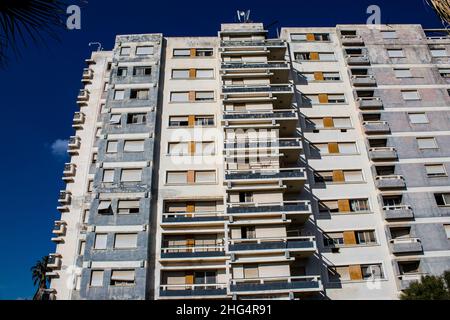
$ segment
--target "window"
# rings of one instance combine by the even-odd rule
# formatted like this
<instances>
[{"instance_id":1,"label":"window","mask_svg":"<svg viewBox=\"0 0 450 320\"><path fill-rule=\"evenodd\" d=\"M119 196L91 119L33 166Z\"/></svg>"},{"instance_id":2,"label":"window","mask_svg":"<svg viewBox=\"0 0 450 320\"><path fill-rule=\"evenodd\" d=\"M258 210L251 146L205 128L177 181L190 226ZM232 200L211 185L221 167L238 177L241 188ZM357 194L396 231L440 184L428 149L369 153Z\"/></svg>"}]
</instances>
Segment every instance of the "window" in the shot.
<instances>
[{"instance_id":1,"label":"window","mask_svg":"<svg viewBox=\"0 0 450 320\"><path fill-rule=\"evenodd\" d=\"M78 254L79 256L83 256L85 251L86 241L82 240L83 241L80 241L78 249Z\"/></svg>"},{"instance_id":2,"label":"window","mask_svg":"<svg viewBox=\"0 0 450 320\"><path fill-rule=\"evenodd\" d=\"M111 278L110 285L113 286L130 286L135 284L135 270L112 270L111 274Z\"/></svg>"},{"instance_id":3,"label":"window","mask_svg":"<svg viewBox=\"0 0 450 320\"><path fill-rule=\"evenodd\" d=\"M188 69L175 69L173 70L172 71L172 79L189 79L190 77L190 70Z\"/></svg>"},{"instance_id":4,"label":"window","mask_svg":"<svg viewBox=\"0 0 450 320\"><path fill-rule=\"evenodd\" d=\"M126 67L119 67L117 70L117 76L120 77L126 77L128 72L128 68Z\"/></svg>"},{"instance_id":5,"label":"window","mask_svg":"<svg viewBox=\"0 0 450 320\"><path fill-rule=\"evenodd\" d=\"M114 94L114 100L123 100L124 98L125 91L123 90L116 90Z\"/></svg>"},{"instance_id":6,"label":"window","mask_svg":"<svg viewBox=\"0 0 450 320\"><path fill-rule=\"evenodd\" d=\"M397 35L396 31L381 31L381 32L383 39L397 39Z\"/></svg>"},{"instance_id":7,"label":"window","mask_svg":"<svg viewBox=\"0 0 450 320\"><path fill-rule=\"evenodd\" d=\"M418 91L416 90L403 90L401 91L403 99L406 101L413 100L420 100L420 96Z\"/></svg>"},{"instance_id":8,"label":"window","mask_svg":"<svg viewBox=\"0 0 450 320\"><path fill-rule=\"evenodd\" d=\"M208 57L213 56L213 49L196 49L195 52L196 52L195 56L200 57Z\"/></svg>"},{"instance_id":9,"label":"window","mask_svg":"<svg viewBox=\"0 0 450 320\"><path fill-rule=\"evenodd\" d=\"M214 116L195 116L195 125L198 126L214 126Z\"/></svg>"},{"instance_id":10,"label":"window","mask_svg":"<svg viewBox=\"0 0 450 320\"><path fill-rule=\"evenodd\" d=\"M362 278L365 280L376 279L382 279L384 278L382 270L381 264L376 264L374 265L369 265L361 266L361 268Z\"/></svg>"},{"instance_id":11,"label":"window","mask_svg":"<svg viewBox=\"0 0 450 320\"><path fill-rule=\"evenodd\" d=\"M324 245L327 247L331 246L335 246L344 245L344 239L343 232L332 232L334 233L329 233L325 234L323 239L324 241Z\"/></svg>"},{"instance_id":12,"label":"window","mask_svg":"<svg viewBox=\"0 0 450 320\"><path fill-rule=\"evenodd\" d=\"M305 34L291 34L291 41L306 41L307 39L307 35Z\"/></svg>"},{"instance_id":13,"label":"window","mask_svg":"<svg viewBox=\"0 0 450 320\"><path fill-rule=\"evenodd\" d=\"M185 171L181 172L167 172L166 182L169 184L187 184L187 172Z\"/></svg>"},{"instance_id":14,"label":"window","mask_svg":"<svg viewBox=\"0 0 450 320\"><path fill-rule=\"evenodd\" d=\"M87 191L90 192L94 191L93 190L93 186L94 188L93 184L93 180L89 180L88 185Z\"/></svg>"},{"instance_id":15,"label":"window","mask_svg":"<svg viewBox=\"0 0 450 320\"><path fill-rule=\"evenodd\" d=\"M435 138L431 137L432 138L417 138L417 141L419 149L437 149L438 147Z\"/></svg>"},{"instance_id":16,"label":"window","mask_svg":"<svg viewBox=\"0 0 450 320\"><path fill-rule=\"evenodd\" d=\"M442 77L447 79L450 78L450 69L448 68L441 68L440 67L439 72L441 76Z\"/></svg>"},{"instance_id":17,"label":"window","mask_svg":"<svg viewBox=\"0 0 450 320\"><path fill-rule=\"evenodd\" d=\"M153 54L154 50L154 47L152 46L138 46L136 49L136 55L149 55Z\"/></svg>"},{"instance_id":18,"label":"window","mask_svg":"<svg viewBox=\"0 0 450 320\"><path fill-rule=\"evenodd\" d=\"M137 248L137 244L138 234L116 234L115 237L114 248L117 249L126 249Z\"/></svg>"},{"instance_id":19,"label":"window","mask_svg":"<svg viewBox=\"0 0 450 320\"><path fill-rule=\"evenodd\" d=\"M189 49L174 49L173 52L173 56L176 57L190 57L191 53L191 50Z\"/></svg>"},{"instance_id":20,"label":"window","mask_svg":"<svg viewBox=\"0 0 450 320\"><path fill-rule=\"evenodd\" d=\"M189 153L189 143L187 142L172 142L174 143L169 143L168 150L169 155L188 155Z\"/></svg>"},{"instance_id":21,"label":"window","mask_svg":"<svg viewBox=\"0 0 450 320\"><path fill-rule=\"evenodd\" d=\"M429 121L425 113L410 113L408 114L410 121L410 123L413 124L425 124L429 123Z\"/></svg>"},{"instance_id":22,"label":"window","mask_svg":"<svg viewBox=\"0 0 450 320\"><path fill-rule=\"evenodd\" d=\"M443 57L447 57L447 53L445 48L430 48L431 56L436 58Z\"/></svg>"},{"instance_id":23,"label":"window","mask_svg":"<svg viewBox=\"0 0 450 320\"><path fill-rule=\"evenodd\" d=\"M328 270L328 277L330 282L334 282L347 281L351 280L350 274L348 266L337 266L333 267L329 267Z\"/></svg>"},{"instance_id":24,"label":"window","mask_svg":"<svg viewBox=\"0 0 450 320\"><path fill-rule=\"evenodd\" d=\"M357 231L355 232L356 236L357 244L376 244L375 232L373 231Z\"/></svg>"},{"instance_id":25,"label":"window","mask_svg":"<svg viewBox=\"0 0 450 320\"><path fill-rule=\"evenodd\" d=\"M132 89L130 93L130 99L145 100L147 100L149 97L149 90L147 89Z\"/></svg>"},{"instance_id":26,"label":"window","mask_svg":"<svg viewBox=\"0 0 450 320\"><path fill-rule=\"evenodd\" d=\"M215 171L196 171L195 174L195 182L198 183L215 183L216 181L216 175Z\"/></svg>"},{"instance_id":27,"label":"window","mask_svg":"<svg viewBox=\"0 0 450 320\"><path fill-rule=\"evenodd\" d=\"M333 118L334 127L337 128L343 129L347 129L352 128L351 118Z\"/></svg>"},{"instance_id":28,"label":"window","mask_svg":"<svg viewBox=\"0 0 450 320\"><path fill-rule=\"evenodd\" d=\"M119 200L118 207L118 214L134 214L139 213L139 206L140 208L139 200Z\"/></svg>"},{"instance_id":29,"label":"window","mask_svg":"<svg viewBox=\"0 0 450 320\"><path fill-rule=\"evenodd\" d=\"M140 182L142 179L142 169L123 169L121 175L121 182Z\"/></svg>"},{"instance_id":30,"label":"window","mask_svg":"<svg viewBox=\"0 0 450 320\"><path fill-rule=\"evenodd\" d=\"M133 70L133 76L147 76L151 75L152 68L149 66L135 66Z\"/></svg>"},{"instance_id":31,"label":"window","mask_svg":"<svg viewBox=\"0 0 450 320\"><path fill-rule=\"evenodd\" d=\"M110 124L119 125L120 125L121 121L121 115L119 114L112 114L109 121Z\"/></svg>"},{"instance_id":32,"label":"window","mask_svg":"<svg viewBox=\"0 0 450 320\"><path fill-rule=\"evenodd\" d=\"M216 279L216 272L214 271L199 271L194 273L195 284L214 284L217 282ZM210 287L205 287L205 289L208 289L212 287Z\"/></svg>"},{"instance_id":33,"label":"window","mask_svg":"<svg viewBox=\"0 0 450 320\"><path fill-rule=\"evenodd\" d=\"M363 176L362 171L356 170L354 171L344 171L344 176L345 182L349 183L356 182L363 182L364 180Z\"/></svg>"},{"instance_id":34,"label":"window","mask_svg":"<svg viewBox=\"0 0 450 320\"><path fill-rule=\"evenodd\" d=\"M326 81L339 81L340 79L340 74L337 72L324 72L323 75L323 80Z\"/></svg>"},{"instance_id":35,"label":"window","mask_svg":"<svg viewBox=\"0 0 450 320\"><path fill-rule=\"evenodd\" d=\"M103 182L110 183L112 183L114 180L114 170L112 169L105 169L103 173Z\"/></svg>"},{"instance_id":36,"label":"window","mask_svg":"<svg viewBox=\"0 0 450 320\"><path fill-rule=\"evenodd\" d=\"M189 92L171 92L170 102L188 102L189 100Z\"/></svg>"},{"instance_id":37,"label":"window","mask_svg":"<svg viewBox=\"0 0 450 320\"><path fill-rule=\"evenodd\" d=\"M195 155L214 155L215 153L215 146L214 142L196 142L195 145Z\"/></svg>"},{"instance_id":38,"label":"window","mask_svg":"<svg viewBox=\"0 0 450 320\"><path fill-rule=\"evenodd\" d=\"M241 238L244 239L255 239L256 237L256 230L255 226L244 226L246 227L241 227Z\"/></svg>"},{"instance_id":39,"label":"window","mask_svg":"<svg viewBox=\"0 0 450 320\"><path fill-rule=\"evenodd\" d=\"M395 75L398 78L411 78L412 76L411 70L409 69L394 69Z\"/></svg>"},{"instance_id":40,"label":"window","mask_svg":"<svg viewBox=\"0 0 450 320\"><path fill-rule=\"evenodd\" d=\"M189 126L189 117L187 116L171 116L169 119L169 126L172 127L185 127Z\"/></svg>"},{"instance_id":41,"label":"window","mask_svg":"<svg viewBox=\"0 0 450 320\"><path fill-rule=\"evenodd\" d=\"M130 141L125 141L124 146L124 152L143 152L144 150L145 141L143 140L128 140Z\"/></svg>"},{"instance_id":42,"label":"window","mask_svg":"<svg viewBox=\"0 0 450 320\"><path fill-rule=\"evenodd\" d=\"M118 141L108 141L107 144L107 153L117 153L118 149Z\"/></svg>"},{"instance_id":43,"label":"window","mask_svg":"<svg viewBox=\"0 0 450 320\"><path fill-rule=\"evenodd\" d=\"M387 50L389 58L403 58L405 57L403 49L389 49Z\"/></svg>"},{"instance_id":44,"label":"window","mask_svg":"<svg viewBox=\"0 0 450 320\"><path fill-rule=\"evenodd\" d=\"M338 144L339 148L339 153L342 154L354 154L358 153L357 148L355 143L340 143Z\"/></svg>"},{"instance_id":45,"label":"window","mask_svg":"<svg viewBox=\"0 0 450 320\"><path fill-rule=\"evenodd\" d=\"M92 287L102 287L103 285L103 283L104 271L100 271L96 270L91 272L91 276L90 285Z\"/></svg>"},{"instance_id":46,"label":"window","mask_svg":"<svg viewBox=\"0 0 450 320\"><path fill-rule=\"evenodd\" d=\"M353 212L365 212L370 211L369 203L367 199L351 199L350 201L349 199L350 207L350 211Z\"/></svg>"},{"instance_id":47,"label":"window","mask_svg":"<svg viewBox=\"0 0 450 320\"><path fill-rule=\"evenodd\" d=\"M111 201L109 201L103 200L105 201L100 201L97 210L98 214L105 215L109 215L113 213L111 205Z\"/></svg>"},{"instance_id":48,"label":"window","mask_svg":"<svg viewBox=\"0 0 450 320\"><path fill-rule=\"evenodd\" d=\"M333 104L340 103L344 103L346 102L345 97L345 95L341 94L329 94L328 97L328 103Z\"/></svg>"},{"instance_id":49,"label":"window","mask_svg":"<svg viewBox=\"0 0 450 320\"><path fill-rule=\"evenodd\" d=\"M129 47L122 47L120 50L120 55L123 56L129 56L131 53L131 48Z\"/></svg>"},{"instance_id":50,"label":"window","mask_svg":"<svg viewBox=\"0 0 450 320\"><path fill-rule=\"evenodd\" d=\"M258 265L251 265L245 264L243 267L243 275L244 279L258 279L259 277L259 269Z\"/></svg>"},{"instance_id":51,"label":"window","mask_svg":"<svg viewBox=\"0 0 450 320\"><path fill-rule=\"evenodd\" d=\"M128 114L127 119L127 124L145 124L147 120L147 115L144 113L137 113L133 114Z\"/></svg>"},{"instance_id":52,"label":"window","mask_svg":"<svg viewBox=\"0 0 450 320\"><path fill-rule=\"evenodd\" d=\"M195 100L198 101L214 101L214 92L212 91L206 91L202 92L196 92L195 95Z\"/></svg>"},{"instance_id":53,"label":"window","mask_svg":"<svg viewBox=\"0 0 450 320\"><path fill-rule=\"evenodd\" d=\"M443 177L447 176L447 174L445 168L443 164L426 164L425 166L426 172L428 177Z\"/></svg>"},{"instance_id":54,"label":"window","mask_svg":"<svg viewBox=\"0 0 450 320\"><path fill-rule=\"evenodd\" d=\"M319 60L322 61L333 61L335 60L335 56L334 53L319 53Z\"/></svg>"},{"instance_id":55,"label":"window","mask_svg":"<svg viewBox=\"0 0 450 320\"><path fill-rule=\"evenodd\" d=\"M439 193L434 195L435 197L436 202L438 206L450 206L450 193Z\"/></svg>"},{"instance_id":56,"label":"window","mask_svg":"<svg viewBox=\"0 0 450 320\"><path fill-rule=\"evenodd\" d=\"M94 249L99 250L106 250L107 246L107 234L96 234L95 238Z\"/></svg>"},{"instance_id":57,"label":"window","mask_svg":"<svg viewBox=\"0 0 450 320\"><path fill-rule=\"evenodd\" d=\"M96 164L98 159L98 154L96 153L95 152L92 156L92 164Z\"/></svg>"},{"instance_id":58,"label":"window","mask_svg":"<svg viewBox=\"0 0 450 320\"><path fill-rule=\"evenodd\" d=\"M196 78L201 79L210 79L214 78L214 73L213 69L197 69L196 72Z\"/></svg>"},{"instance_id":59,"label":"window","mask_svg":"<svg viewBox=\"0 0 450 320\"><path fill-rule=\"evenodd\" d=\"M450 239L450 225L444 225L444 229L446 233L447 238Z\"/></svg>"}]
</instances>

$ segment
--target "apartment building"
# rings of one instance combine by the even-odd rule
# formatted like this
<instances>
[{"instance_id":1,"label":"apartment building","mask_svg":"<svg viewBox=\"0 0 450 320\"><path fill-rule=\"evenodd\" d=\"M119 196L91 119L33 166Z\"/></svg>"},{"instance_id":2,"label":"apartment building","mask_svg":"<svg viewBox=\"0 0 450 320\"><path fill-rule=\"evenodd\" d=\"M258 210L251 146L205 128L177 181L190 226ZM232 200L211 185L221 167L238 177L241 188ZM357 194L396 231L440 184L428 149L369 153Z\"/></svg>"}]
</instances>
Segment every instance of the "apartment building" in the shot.
<instances>
[{"instance_id":1,"label":"apartment building","mask_svg":"<svg viewBox=\"0 0 450 320\"><path fill-rule=\"evenodd\" d=\"M60 195L61 220L55 223L56 253L50 255L51 299L397 299L400 292L423 274L439 274L450 268L450 148L450 38L435 30L424 30L418 25L339 25L334 28L282 28L279 38L271 39L261 23L223 23L217 37L165 37L160 34L118 36L112 52L94 52L83 74L84 88L77 99L81 109L74 117L75 136L69 142L70 163L65 166L64 177L68 187Z\"/></svg>"}]
</instances>

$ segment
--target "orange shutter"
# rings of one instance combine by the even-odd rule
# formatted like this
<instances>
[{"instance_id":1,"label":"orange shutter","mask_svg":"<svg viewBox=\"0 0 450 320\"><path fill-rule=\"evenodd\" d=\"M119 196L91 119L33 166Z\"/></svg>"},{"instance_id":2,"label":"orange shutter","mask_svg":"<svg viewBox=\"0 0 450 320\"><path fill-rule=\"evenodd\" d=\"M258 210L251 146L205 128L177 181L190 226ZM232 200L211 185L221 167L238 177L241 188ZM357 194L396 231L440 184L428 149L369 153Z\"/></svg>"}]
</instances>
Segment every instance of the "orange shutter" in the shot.
<instances>
[{"instance_id":1,"label":"orange shutter","mask_svg":"<svg viewBox=\"0 0 450 320\"><path fill-rule=\"evenodd\" d=\"M186 211L189 213L195 212L195 203L193 202L188 202L186 205Z\"/></svg>"},{"instance_id":2,"label":"orange shutter","mask_svg":"<svg viewBox=\"0 0 450 320\"><path fill-rule=\"evenodd\" d=\"M190 271L186 272L185 277L185 283L186 285L190 285L194 284L194 276L193 272L188 272Z\"/></svg>"},{"instance_id":3,"label":"orange shutter","mask_svg":"<svg viewBox=\"0 0 450 320\"><path fill-rule=\"evenodd\" d=\"M339 148L338 143L329 143L328 146L328 150L330 154L339 154Z\"/></svg>"},{"instance_id":4,"label":"orange shutter","mask_svg":"<svg viewBox=\"0 0 450 320\"><path fill-rule=\"evenodd\" d=\"M189 171L188 170L187 178L188 184L194 184L195 182L195 171L191 171L193 170Z\"/></svg>"},{"instance_id":5,"label":"orange shutter","mask_svg":"<svg viewBox=\"0 0 450 320\"><path fill-rule=\"evenodd\" d=\"M310 52L310 60L317 60L315 61L319 60L319 53L317 52Z\"/></svg>"},{"instance_id":6,"label":"orange shutter","mask_svg":"<svg viewBox=\"0 0 450 320\"><path fill-rule=\"evenodd\" d=\"M350 268L349 269L350 279L353 280L362 280L363 277L362 276L361 266L359 265L352 265L348 267Z\"/></svg>"},{"instance_id":7,"label":"orange shutter","mask_svg":"<svg viewBox=\"0 0 450 320\"><path fill-rule=\"evenodd\" d=\"M324 127L327 128L332 128L334 127L334 123L333 118L329 117L325 117L323 120Z\"/></svg>"},{"instance_id":8,"label":"orange shutter","mask_svg":"<svg viewBox=\"0 0 450 320\"><path fill-rule=\"evenodd\" d=\"M310 33L306 35L307 42L308 41L315 41L315 37L314 34Z\"/></svg>"},{"instance_id":9,"label":"orange shutter","mask_svg":"<svg viewBox=\"0 0 450 320\"><path fill-rule=\"evenodd\" d=\"M189 71L189 78L194 79L196 78L196 69L192 69L192 67Z\"/></svg>"},{"instance_id":10,"label":"orange shutter","mask_svg":"<svg viewBox=\"0 0 450 320\"><path fill-rule=\"evenodd\" d=\"M328 103L329 102L328 98L328 94L320 94L318 95L319 101L319 103L324 104Z\"/></svg>"},{"instance_id":11,"label":"orange shutter","mask_svg":"<svg viewBox=\"0 0 450 320\"><path fill-rule=\"evenodd\" d=\"M196 57L196 49L195 48L191 48L190 51L190 56L192 57Z\"/></svg>"},{"instance_id":12,"label":"orange shutter","mask_svg":"<svg viewBox=\"0 0 450 320\"><path fill-rule=\"evenodd\" d=\"M190 155L194 155L196 151L196 146L195 142L189 142L189 153Z\"/></svg>"},{"instance_id":13,"label":"orange shutter","mask_svg":"<svg viewBox=\"0 0 450 320\"><path fill-rule=\"evenodd\" d=\"M343 182L345 181L344 172L341 170L336 170L334 171L333 172L333 182Z\"/></svg>"},{"instance_id":14,"label":"orange shutter","mask_svg":"<svg viewBox=\"0 0 450 320\"><path fill-rule=\"evenodd\" d=\"M343 234L344 240L344 244L347 245L354 245L356 244L356 240L355 233L354 231L345 231Z\"/></svg>"},{"instance_id":15,"label":"orange shutter","mask_svg":"<svg viewBox=\"0 0 450 320\"><path fill-rule=\"evenodd\" d=\"M194 115L190 115L188 118L188 126L191 127L191 128L195 126L195 117Z\"/></svg>"},{"instance_id":16,"label":"orange shutter","mask_svg":"<svg viewBox=\"0 0 450 320\"><path fill-rule=\"evenodd\" d=\"M338 206L339 212L350 212L350 201L348 200L338 200Z\"/></svg>"},{"instance_id":17,"label":"orange shutter","mask_svg":"<svg viewBox=\"0 0 450 320\"><path fill-rule=\"evenodd\" d=\"M189 100L190 102L194 102L196 99L196 95L195 91L190 91L189 94Z\"/></svg>"},{"instance_id":18,"label":"orange shutter","mask_svg":"<svg viewBox=\"0 0 450 320\"><path fill-rule=\"evenodd\" d=\"M324 79L324 77L323 72L314 72L314 79L317 81L323 81Z\"/></svg>"}]
</instances>

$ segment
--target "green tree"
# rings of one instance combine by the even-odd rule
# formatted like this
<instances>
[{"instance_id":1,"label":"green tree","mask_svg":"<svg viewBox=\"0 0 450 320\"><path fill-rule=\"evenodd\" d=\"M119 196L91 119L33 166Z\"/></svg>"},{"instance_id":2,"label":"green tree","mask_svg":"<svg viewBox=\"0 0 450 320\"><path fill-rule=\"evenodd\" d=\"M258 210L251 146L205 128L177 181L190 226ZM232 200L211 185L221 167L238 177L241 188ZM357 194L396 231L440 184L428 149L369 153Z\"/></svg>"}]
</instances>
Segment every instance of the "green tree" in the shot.
<instances>
[{"instance_id":1,"label":"green tree","mask_svg":"<svg viewBox=\"0 0 450 320\"><path fill-rule=\"evenodd\" d=\"M408 288L404 290L400 297L401 300L450 300L450 271L446 271L443 276L423 276L420 281L412 283Z\"/></svg>"},{"instance_id":2,"label":"green tree","mask_svg":"<svg viewBox=\"0 0 450 320\"><path fill-rule=\"evenodd\" d=\"M33 300L42 300L44 292L48 287L49 280L46 274L46 273L50 271L50 270L47 266L49 260L49 256L44 256L41 260L37 261L35 265L31 268L32 275L32 279L35 286L37 286L37 289L33 297Z\"/></svg>"}]
</instances>

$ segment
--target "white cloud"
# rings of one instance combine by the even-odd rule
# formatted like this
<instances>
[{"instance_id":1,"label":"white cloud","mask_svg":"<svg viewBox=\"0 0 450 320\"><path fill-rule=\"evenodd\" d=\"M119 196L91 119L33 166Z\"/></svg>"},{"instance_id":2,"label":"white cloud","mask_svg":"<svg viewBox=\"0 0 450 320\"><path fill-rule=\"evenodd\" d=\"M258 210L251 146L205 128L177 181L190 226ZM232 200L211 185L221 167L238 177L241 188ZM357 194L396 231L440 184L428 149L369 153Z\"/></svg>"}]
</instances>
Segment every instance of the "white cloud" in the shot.
<instances>
[{"instance_id":1,"label":"white cloud","mask_svg":"<svg viewBox=\"0 0 450 320\"><path fill-rule=\"evenodd\" d=\"M58 157L62 157L66 156L67 152L68 144L68 140L57 139L57 140L52 143L50 147L53 155Z\"/></svg>"}]
</instances>

